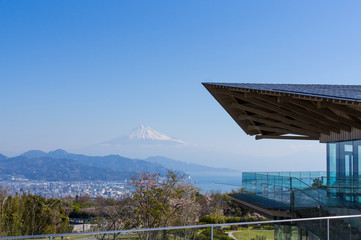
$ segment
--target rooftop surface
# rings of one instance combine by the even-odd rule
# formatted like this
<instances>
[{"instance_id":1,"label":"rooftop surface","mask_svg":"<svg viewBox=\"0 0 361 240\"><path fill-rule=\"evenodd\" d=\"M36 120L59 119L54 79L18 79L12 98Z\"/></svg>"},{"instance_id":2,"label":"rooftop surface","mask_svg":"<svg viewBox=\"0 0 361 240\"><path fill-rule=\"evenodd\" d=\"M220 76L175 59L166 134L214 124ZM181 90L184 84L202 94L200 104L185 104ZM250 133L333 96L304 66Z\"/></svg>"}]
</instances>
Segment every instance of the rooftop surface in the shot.
<instances>
[{"instance_id":1,"label":"rooftop surface","mask_svg":"<svg viewBox=\"0 0 361 240\"><path fill-rule=\"evenodd\" d=\"M202 83L208 85L212 85L222 87L236 88L245 89L251 89L261 91L266 91L278 93L298 94L307 96L336 99L340 100L353 101L361 102L361 85L334 85L312 84L272 84L250 83Z\"/></svg>"}]
</instances>

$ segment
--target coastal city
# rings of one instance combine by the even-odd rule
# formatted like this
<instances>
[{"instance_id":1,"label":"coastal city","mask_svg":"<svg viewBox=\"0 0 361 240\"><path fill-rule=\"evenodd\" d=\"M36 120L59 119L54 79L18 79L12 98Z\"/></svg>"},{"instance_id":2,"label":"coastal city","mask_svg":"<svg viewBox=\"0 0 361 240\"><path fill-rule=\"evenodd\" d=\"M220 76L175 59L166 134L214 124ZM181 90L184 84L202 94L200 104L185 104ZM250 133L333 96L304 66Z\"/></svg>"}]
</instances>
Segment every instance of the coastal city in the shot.
<instances>
[{"instance_id":1,"label":"coastal city","mask_svg":"<svg viewBox=\"0 0 361 240\"><path fill-rule=\"evenodd\" d=\"M76 181L72 182L66 181L56 181L52 182L48 181L31 180L13 177L12 180L0 180L0 186L11 195L24 192L42 196L46 198L59 198L81 196L88 196L92 198L100 197L116 199L121 199L130 195L130 186L127 180L123 182L90 181Z\"/></svg>"}]
</instances>

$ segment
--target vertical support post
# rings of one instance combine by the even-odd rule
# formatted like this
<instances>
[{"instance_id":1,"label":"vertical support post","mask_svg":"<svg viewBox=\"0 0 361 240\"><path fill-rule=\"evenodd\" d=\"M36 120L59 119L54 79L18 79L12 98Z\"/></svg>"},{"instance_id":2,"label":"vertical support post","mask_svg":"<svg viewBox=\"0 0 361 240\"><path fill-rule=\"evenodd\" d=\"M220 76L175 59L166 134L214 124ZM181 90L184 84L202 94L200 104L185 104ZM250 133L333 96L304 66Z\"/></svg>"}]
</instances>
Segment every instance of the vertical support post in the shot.
<instances>
[{"instance_id":1,"label":"vertical support post","mask_svg":"<svg viewBox=\"0 0 361 240\"><path fill-rule=\"evenodd\" d=\"M211 226L211 240L213 240L213 226Z\"/></svg>"},{"instance_id":2,"label":"vertical support post","mask_svg":"<svg viewBox=\"0 0 361 240\"><path fill-rule=\"evenodd\" d=\"M330 222L329 224L330 220L331 219L327 219L327 240L330 240L330 234L329 229L330 231Z\"/></svg>"},{"instance_id":3,"label":"vertical support post","mask_svg":"<svg viewBox=\"0 0 361 240\"><path fill-rule=\"evenodd\" d=\"M50 235L49 240L53 240L53 236L51 236Z\"/></svg>"},{"instance_id":4,"label":"vertical support post","mask_svg":"<svg viewBox=\"0 0 361 240\"><path fill-rule=\"evenodd\" d=\"M292 181L292 177L290 177L290 190L293 190Z\"/></svg>"}]
</instances>

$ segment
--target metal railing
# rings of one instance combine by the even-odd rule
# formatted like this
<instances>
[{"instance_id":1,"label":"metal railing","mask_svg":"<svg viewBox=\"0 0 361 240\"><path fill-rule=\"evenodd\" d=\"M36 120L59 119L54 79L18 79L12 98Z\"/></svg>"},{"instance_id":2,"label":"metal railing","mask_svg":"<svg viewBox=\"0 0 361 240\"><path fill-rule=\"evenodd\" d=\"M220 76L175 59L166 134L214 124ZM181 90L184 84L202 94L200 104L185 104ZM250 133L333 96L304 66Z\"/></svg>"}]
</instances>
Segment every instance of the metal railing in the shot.
<instances>
[{"instance_id":1,"label":"metal railing","mask_svg":"<svg viewBox=\"0 0 361 240\"><path fill-rule=\"evenodd\" d=\"M208 239L214 240L214 229L217 228L228 227L232 226L245 227L259 225L269 225L286 224L293 225L297 226L297 223L308 223L312 221L326 221L326 229L325 229L327 237L323 238L321 237L318 239L325 239L330 240L330 220L354 219L358 217L361 224L361 215L348 215L346 216L332 216L326 217L304 218L295 219L277 220L264 221L246 222L231 223L209 224L182 226L165 227L155 228L133 229L106 231L71 233L50 234L40 235L17 236L5 237L0 237L0 240L21 239L46 239L53 240L56 238L60 238L62 239L67 237L71 238L77 236L102 235L107 234L121 234L123 235L129 233L137 234L141 233L159 231L179 230L190 229L202 229L210 228L210 238ZM357 226L351 226L348 224L349 227L360 227L359 223L357 223ZM349 239L360 239L358 238L351 238L351 235ZM360 236L361 234L361 228L360 230Z\"/></svg>"}]
</instances>

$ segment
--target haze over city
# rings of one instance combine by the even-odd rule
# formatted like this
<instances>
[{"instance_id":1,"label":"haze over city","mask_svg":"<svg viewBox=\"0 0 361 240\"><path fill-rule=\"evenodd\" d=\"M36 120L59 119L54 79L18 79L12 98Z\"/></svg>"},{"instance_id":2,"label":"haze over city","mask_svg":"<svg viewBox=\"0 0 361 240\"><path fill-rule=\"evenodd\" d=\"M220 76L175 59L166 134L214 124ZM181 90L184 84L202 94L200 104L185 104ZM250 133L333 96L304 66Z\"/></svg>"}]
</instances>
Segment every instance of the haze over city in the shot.
<instances>
[{"instance_id":1,"label":"haze over city","mask_svg":"<svg viewBox=\"0 0 361 240\"><path fill-rule=\"evenodd\" d=\"M361 3L357 1L278 2L262 1L106 1L0 1L0 103L0 153L10 156L15 156L32 149L50 151L61 148L74 153L97 155L117 154L133 158L143 158L153 155L161 155L178 160L203 164L216 167L228 167L243 171L306 170L325 170L325 146L315 141L256 140L246 135L200 83L205 82L296 83L343 84L359 84L361 75L360 62L361 18L360 11ZM173 139L185 142L171 148L159 148L156 152L134 151L113 148L108 150L99 149L94 146L127 134L143 124Z\"/></svg>"}]
</instances>

